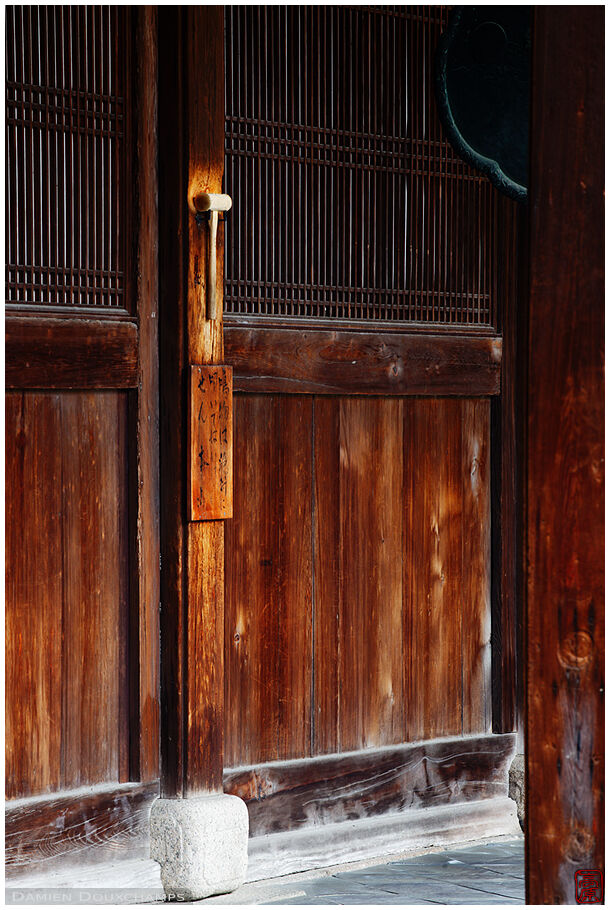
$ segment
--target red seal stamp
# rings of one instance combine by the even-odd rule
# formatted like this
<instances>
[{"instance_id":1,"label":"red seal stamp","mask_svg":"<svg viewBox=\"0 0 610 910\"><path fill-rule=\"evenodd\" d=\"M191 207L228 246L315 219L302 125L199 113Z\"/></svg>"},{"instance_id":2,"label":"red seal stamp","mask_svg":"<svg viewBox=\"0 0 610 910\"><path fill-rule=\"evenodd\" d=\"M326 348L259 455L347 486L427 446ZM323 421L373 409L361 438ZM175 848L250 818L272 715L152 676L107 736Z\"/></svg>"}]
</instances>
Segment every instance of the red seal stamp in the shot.
<instances>
[{"instance_id":1,"label":"red seal stamp","mask_svg":"<svg viewBox=\"0 0 610 910\"><path fill-rule=\"evenodd\" d=\"M603 903L603 876L601 870L589 869L582 869L575 872L575 892L576 902L580 904L599 904Z\"/></svg>"}]
</instances>

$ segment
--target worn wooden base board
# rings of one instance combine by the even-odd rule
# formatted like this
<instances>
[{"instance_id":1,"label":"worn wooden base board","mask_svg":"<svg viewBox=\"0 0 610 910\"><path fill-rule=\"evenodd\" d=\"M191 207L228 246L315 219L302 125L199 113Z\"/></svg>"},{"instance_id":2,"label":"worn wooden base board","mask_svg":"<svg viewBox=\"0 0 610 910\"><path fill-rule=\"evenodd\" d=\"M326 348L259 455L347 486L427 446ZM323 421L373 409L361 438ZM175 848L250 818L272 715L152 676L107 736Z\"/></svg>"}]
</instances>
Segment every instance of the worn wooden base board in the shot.
<instances>
[{"instance_id":1,"label":"worn wooden base board","mask_svg":"<svg viewBox=\"0 0 610 910\"><path fill-rule=\"evenodd\" d=\"M378 817L313 827L250 838L248 871L246 881L251 882L307 870L393 854L505 835L521 836L515 803L506 796L459 804L412 810Z\"/></svg>"}]
</instances>

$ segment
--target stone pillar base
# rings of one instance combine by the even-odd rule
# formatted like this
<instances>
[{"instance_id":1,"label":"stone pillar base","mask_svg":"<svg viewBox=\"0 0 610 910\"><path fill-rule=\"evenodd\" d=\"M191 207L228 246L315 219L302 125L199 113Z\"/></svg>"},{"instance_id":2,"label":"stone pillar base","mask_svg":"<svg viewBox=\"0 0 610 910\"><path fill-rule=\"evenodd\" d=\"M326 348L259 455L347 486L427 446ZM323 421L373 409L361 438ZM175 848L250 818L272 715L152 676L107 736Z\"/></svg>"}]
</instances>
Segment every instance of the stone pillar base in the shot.
<instances>
[{"instance_id":1,"label":"stone pillar base","mask_svg":"<svg viewBox=\"0 0 610 910\"><path fill-rule=\"evenodd\" d=\"M161 877L168 900L190 901L233 891L244 882L247 869L248 835L248 813L245 803L236 796L220 794L211 796L180 799L157 799L151 808L150 827L150 856L161 865Z\"/></svg>"}]
</instances>

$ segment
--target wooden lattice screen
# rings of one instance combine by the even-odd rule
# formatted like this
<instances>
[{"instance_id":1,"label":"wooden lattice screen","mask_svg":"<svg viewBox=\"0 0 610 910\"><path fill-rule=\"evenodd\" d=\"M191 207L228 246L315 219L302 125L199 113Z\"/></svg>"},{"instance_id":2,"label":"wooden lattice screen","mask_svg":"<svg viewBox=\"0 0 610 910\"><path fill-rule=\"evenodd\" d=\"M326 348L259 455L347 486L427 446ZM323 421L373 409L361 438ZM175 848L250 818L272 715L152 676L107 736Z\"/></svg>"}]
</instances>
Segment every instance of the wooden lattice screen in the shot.
<instances>
[{"instance_id":1,"label":"wooden lattice screen","mask_svg":"<svg viewBox=\"0 0 610 910\"><path fill-rule=\"evenodd\" d=\"M490 184L461 161L446 142L436 113L433 86L435 48L448 16L448 7L232 7L226 7L226 191L234 197L234 208L227 223L225 306L227 314L406 322L486 329L497 326L499 259L509 266L503 252L501 223L507 210Z\"/></svg>"},{"instance_id":2,"label":"wooden lattice screen","mask_svg":"<svg viewBox=\"0 0 610 910\"><path fill-rule=\"evenodd\" d=\"M126 198L129 141L126 136L127 46L128 10L124 7L10 7L6 7L6 237L6 300L8 310L126 311L126 238L128 234Z\"/></svg>"}]
</instances>

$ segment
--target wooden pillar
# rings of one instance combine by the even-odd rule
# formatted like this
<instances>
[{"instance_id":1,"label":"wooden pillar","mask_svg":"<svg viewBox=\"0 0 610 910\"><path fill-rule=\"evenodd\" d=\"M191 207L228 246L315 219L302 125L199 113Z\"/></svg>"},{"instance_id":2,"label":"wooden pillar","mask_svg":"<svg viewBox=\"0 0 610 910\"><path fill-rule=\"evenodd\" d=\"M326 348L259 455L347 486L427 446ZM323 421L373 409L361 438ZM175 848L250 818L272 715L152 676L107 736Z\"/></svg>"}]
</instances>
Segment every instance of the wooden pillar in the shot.
<instances>
[{"instance_id":1,"label":"wooden pillar","mask_svg":"<svg viewBox=\"0 0 610 910\"><path fill-rule=\"evenodd\" d=\"M602 7L535 7L533 47L531 161L531 279L529 317L527 486L527 807L527 903L576 903L575 874L579 869L602 869L604 853L603 794L604 450L603 354L604 338L604 200L604 12Z\"/></svg>"},{"instance_id":2,"label":"wooden pillar","mask_svg":"<svg viewBox=\"0 0 610 910\"><path fill-rule=\"evenodd\" d=\"M187 202L196 192L221 192L224 161L224 24L223 7L159 7L160 265L161 551L161 796L166 798L194 796L222 791L223 751L224 521L187 521L186 498L187 425L188 413L186 376L190 364L213 364L223 362L222 306L223 234L219 230L217 279L218 319L206 320L207 226L198 226Z\"/></svg>"}]
</instances>

